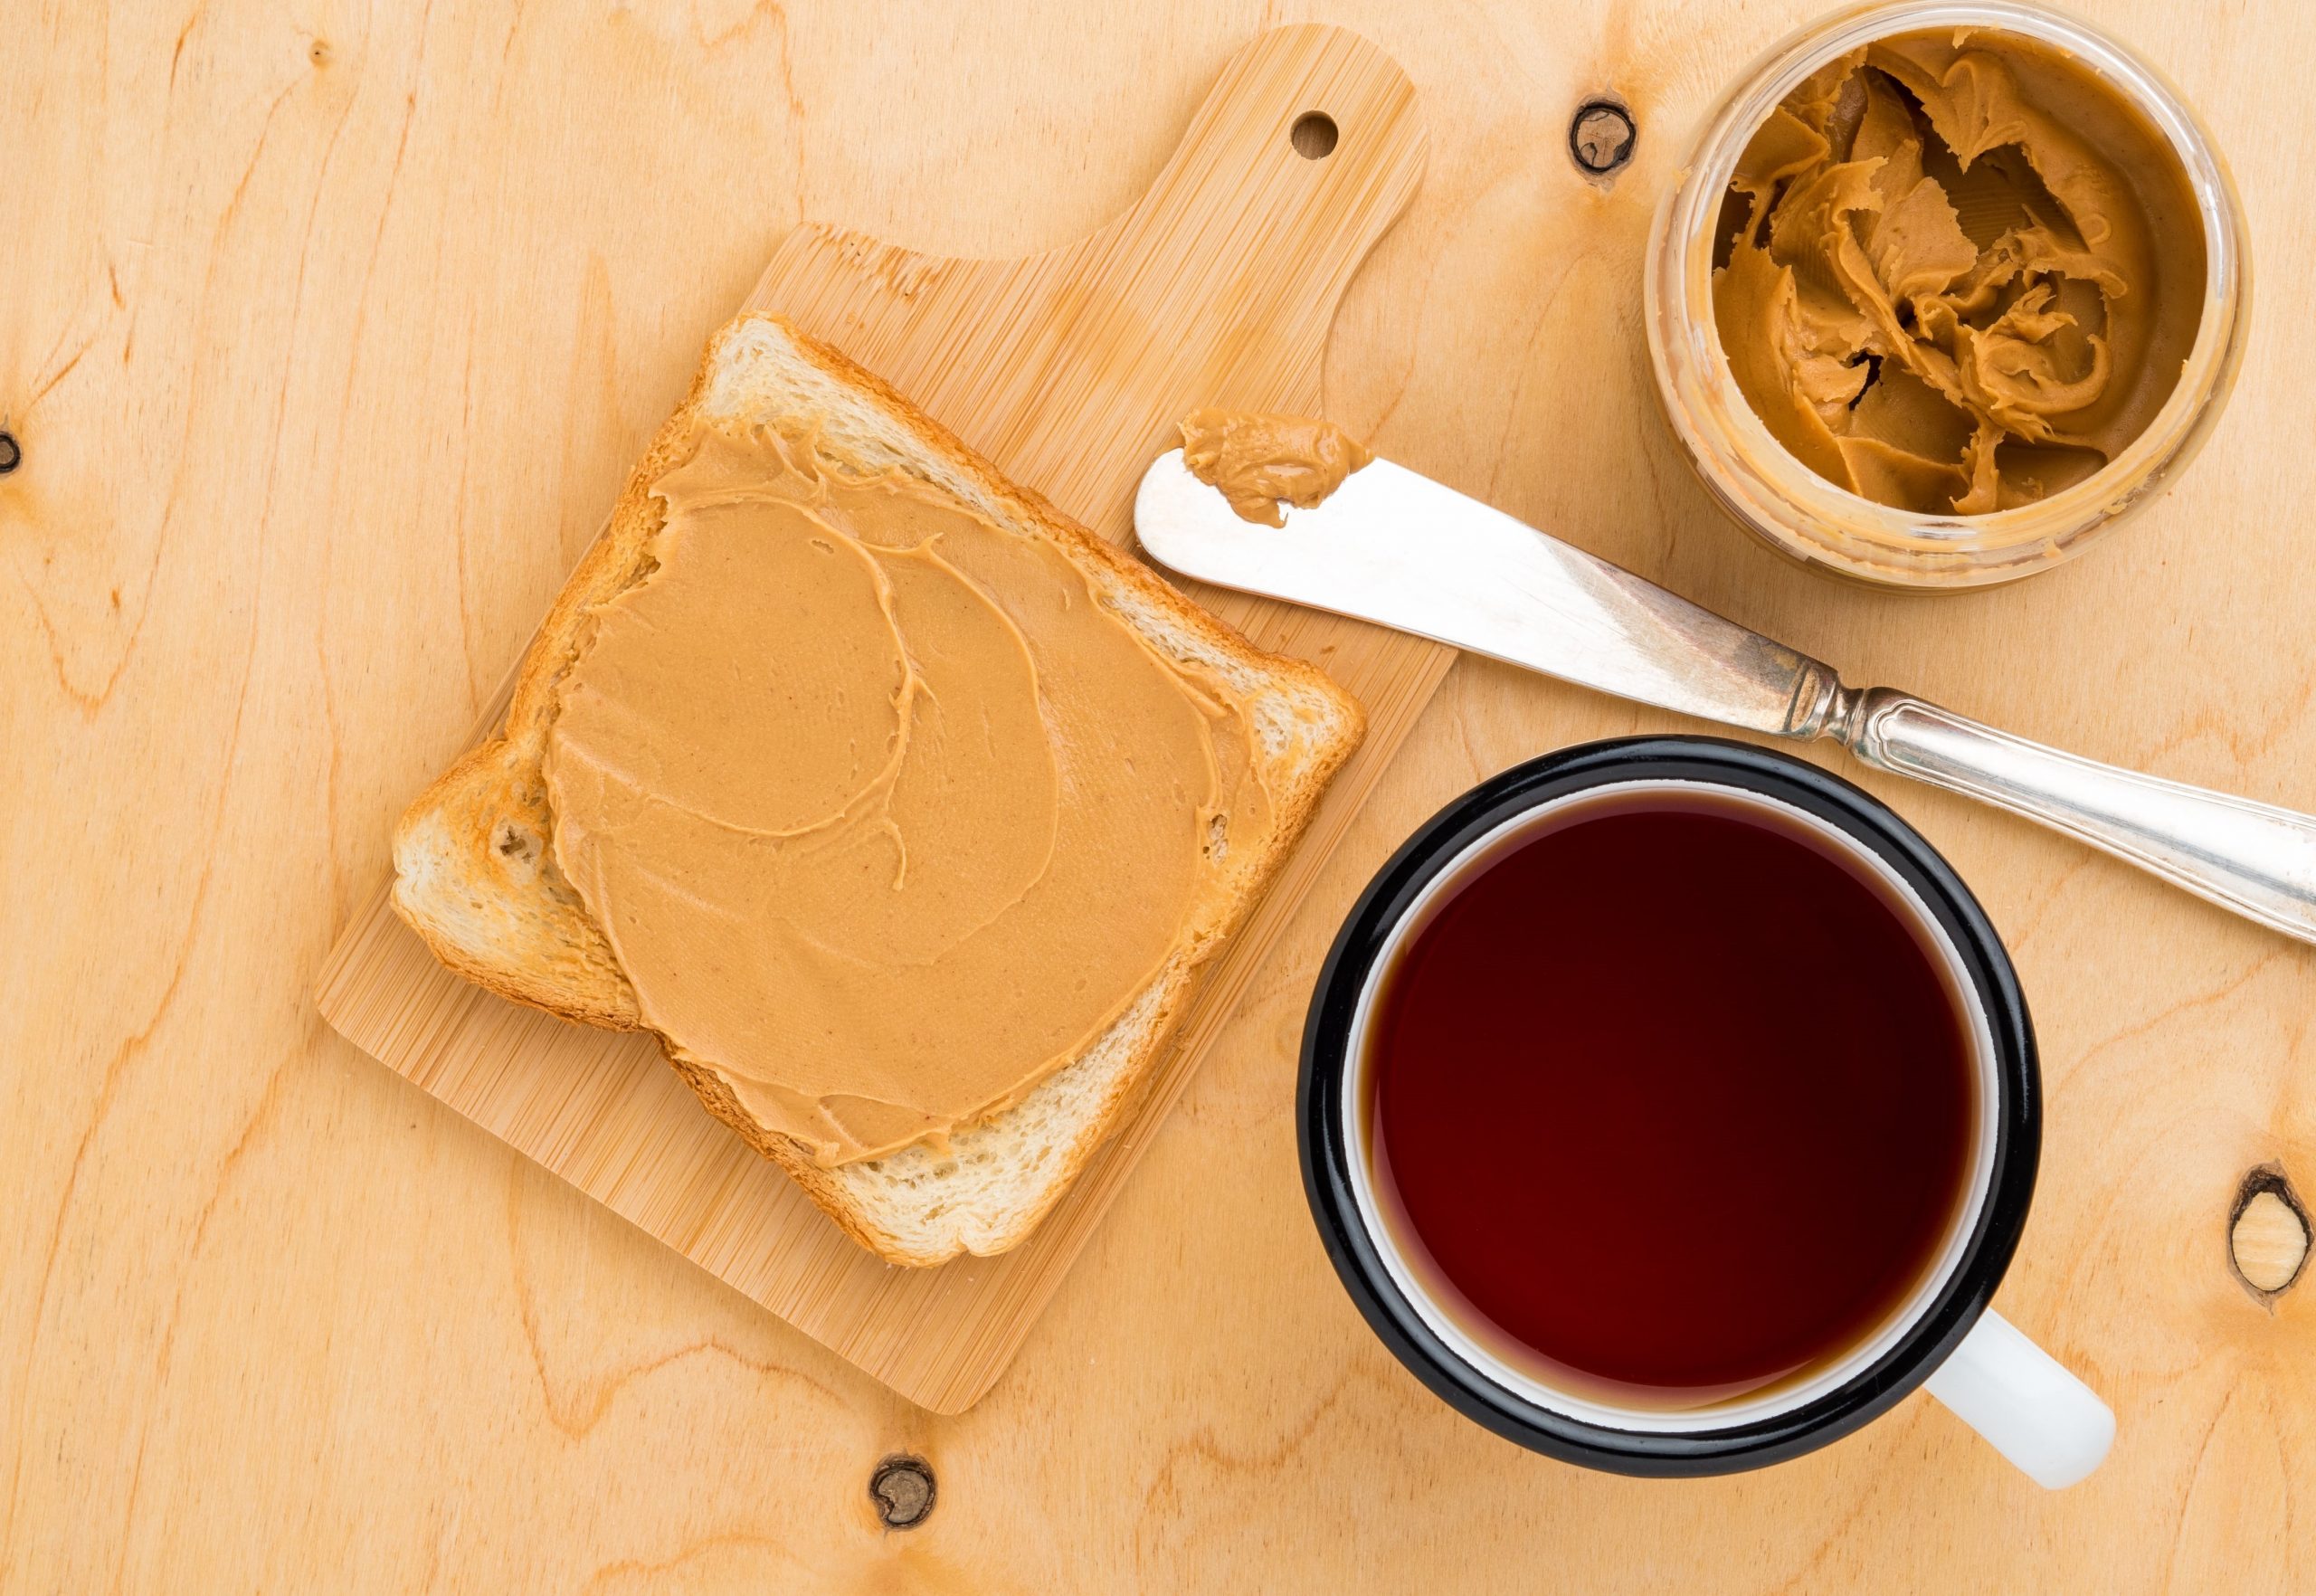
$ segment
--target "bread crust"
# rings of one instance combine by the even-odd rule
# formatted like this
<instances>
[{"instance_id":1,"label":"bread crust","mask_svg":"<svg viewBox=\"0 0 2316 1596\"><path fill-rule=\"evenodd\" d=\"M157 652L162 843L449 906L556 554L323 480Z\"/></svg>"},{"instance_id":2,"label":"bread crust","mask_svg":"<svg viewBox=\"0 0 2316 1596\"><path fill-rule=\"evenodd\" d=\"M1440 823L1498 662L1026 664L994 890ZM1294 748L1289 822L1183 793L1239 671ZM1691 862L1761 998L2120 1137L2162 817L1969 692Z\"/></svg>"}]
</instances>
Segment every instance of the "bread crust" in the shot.
<instances>
[{"instance_id":1,"label":"bread crust","mask_svg":"<svg viewBox=\"0 0 2316 1596\"><path fill-rule=\"evenodd\" d=\"M927 1242L879 1213L861 1165L820 1166L803 1144L754 1122L715 1069L661 1042L670 1062L711 1112L791 1175L852 1239L896 1264L933 1265L967 1250L988 1256L1019 1243L1045 1214L1114 1129L1153 1069L1203 970L1269 888L1331 777L1364 734L1359 705L1311 664L1259 651L1240 634L1172 589L1137 559L1070 520L1033 490L1016 485L880 378L777 316L750 312L711 337L694 382L626 481L605 530L565 582L525 656L502 730L455 761L414 803L396 829L394 907L446 966L497 994L577 1022L621 1030L645 1029L635 996L603 936L553 861L551 812L540 771L560 680L587 644L593 611L645 575L665 513L650 485L687 454L725 350L774 328L795 357L870 404L914 444L1058 546L1095 581L1098 596L1148 635L1159 616L1171 646L1259 675L1269 690L1323 703L1328 717L1270 792L1277 824L1260 856L1245 867L1222 922L1178 947L1150 987L1125 1067L1115 1069L1041 1187L983 1232ZM914 1147L892 1157L940 1156Z\"/></svg>"}]
</instances>

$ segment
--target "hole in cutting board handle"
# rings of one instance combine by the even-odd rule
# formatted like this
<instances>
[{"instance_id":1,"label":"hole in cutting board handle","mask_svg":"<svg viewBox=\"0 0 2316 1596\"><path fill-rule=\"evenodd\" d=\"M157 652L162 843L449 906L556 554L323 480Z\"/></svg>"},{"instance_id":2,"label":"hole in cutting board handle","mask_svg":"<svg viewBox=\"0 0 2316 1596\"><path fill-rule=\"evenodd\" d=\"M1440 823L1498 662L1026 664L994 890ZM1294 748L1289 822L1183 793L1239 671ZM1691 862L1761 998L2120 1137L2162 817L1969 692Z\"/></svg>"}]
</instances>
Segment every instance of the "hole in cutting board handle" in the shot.
<instances>
[{"instance_id":1,"label":"hole in cutting board handle","mask_svg":"<svg viewBox=\"0 0 2316 1596\"><path fill-rule=\"evenodd\" d=\"M1333 152L1338 142L1339 129L1334 119L1324 112L1313 111L1303 114L1291 126L1289 137L1290 144L1296 153L1309 159L1323 159Z\"/></svg>"}]
</instances>

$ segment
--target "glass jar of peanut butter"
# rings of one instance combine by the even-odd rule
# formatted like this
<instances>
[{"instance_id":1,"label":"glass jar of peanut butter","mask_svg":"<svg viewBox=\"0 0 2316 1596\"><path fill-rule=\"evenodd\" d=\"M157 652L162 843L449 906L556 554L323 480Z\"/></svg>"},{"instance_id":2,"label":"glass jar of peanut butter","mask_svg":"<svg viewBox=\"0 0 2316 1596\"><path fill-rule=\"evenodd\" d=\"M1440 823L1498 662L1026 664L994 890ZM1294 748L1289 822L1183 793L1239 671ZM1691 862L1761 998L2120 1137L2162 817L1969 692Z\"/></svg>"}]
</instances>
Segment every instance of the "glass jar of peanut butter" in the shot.
<instances>
[{"instance_id":1,"label":"glass jar of peanut butter","mask_svg":"<svg viewBox=\"0 0 2316 1596\"><path fill-rule=\"evenodd\" d=\"M1696 149L1655 217L1646 281L1647 337L1664 411L1706 485L1740 522L1805 564L1858 579L1919 589L1959 589L2015 580L2069 559L2177 476L2216 422L2241 360L2250 299L2245 228L2232 182L2207 132L2175 88L2137 55L2084 22L2036 5L1998 3L1866 5L1818 21L1770 50L1708 114Z\"/></svg>"}]
</instances>

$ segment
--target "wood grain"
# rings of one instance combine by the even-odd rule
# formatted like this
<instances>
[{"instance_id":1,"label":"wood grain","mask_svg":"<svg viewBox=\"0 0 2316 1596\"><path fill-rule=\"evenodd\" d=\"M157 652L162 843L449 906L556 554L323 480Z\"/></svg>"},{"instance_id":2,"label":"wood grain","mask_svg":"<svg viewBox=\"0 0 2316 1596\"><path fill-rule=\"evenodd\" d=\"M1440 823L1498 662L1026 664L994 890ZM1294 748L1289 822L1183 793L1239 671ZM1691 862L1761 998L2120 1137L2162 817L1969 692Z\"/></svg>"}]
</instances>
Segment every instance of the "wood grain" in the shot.
<instances>
[{"instance_id":1,"label":"wood grain","mask_svg":"<svg viewBox=\"0 0 2316 1596\"><path fill-rule=\"evenodd\" d=\"M780 312L884 376L1011 476L1115 541L1130 542L1133 489L1184 413L1205 402L1305 414L1316 411L1324 335L1352 271L1404 208L1421 173L1424 138L1411 86L1396 65L1356 34L1307 24L1271 31L1233 58L1149 191L1118 219L1080 242L1024 260L936 258L812 223L784 240L745 306ZM1321 663L1368 708L1370 727L1267 896L1209 974L1127 1120L1030 1240L1001 1256L930 1269L897 1269L851 1242L794 1187L672 1080L655 1040L563 1023L479 990L445 971L379 893L332 951L317 984L318 1012L342 1034L473 1120L921 1405L945 1413L965 1409L1002 1373L1347 823L1451 662L1451 651L1400 634L1218 590L1205 599L1258 643ZM1324 159L1296 153L1289 132L1308 115L1329 117L1339 138ZM496 725L512 691L512 672L484 719Z\"/></svg>"},{"instance_id":2,"label":"wood grain","mask_svg":"<svg viewBox=\"0 0 2316 1596\"><path fill-rule=\"evenodd\" d=\"M2316 1289L2304 1278L2265 1308L2228 1267L2226 1219L2246 1169L2273 1162L2303 1193L2316 1182L2316 956L2017 822L1867 775L1958 866L2016 951L2045 1055L2047 1131L2036 1207L1997 1306L2105 1393L2121 1424L2110 1464L2072 1492L2039 1494L1924 1398L1824 1452L1752 1477L1673 1485L1593 1476L1522 1453L1451 1415L1384 1354L1342 1296L1305 1215L1293 1157L1292 1046L1317 960L1359 886L1411 826L1477 777L1551 746L1681 722L1468 660L1449 673L1004 1377L966 1414L926 1415L361 1054L321 1022L308 997L327 951L376 888L392 816L459 746L718 323L808 215L944 255L1001 256L1085 238L1147 189L1228 60L1266 25L1311 17L1355 28L1409 70L1432 135L1424 186L1347 289L1324 359L1325 408L1393 456L1869 678L2092 755L2316 808L2316 565L2305 559L2309 378L2293 318L2316 290L2316 24L2296 6L2075 0L2162 64L2213 123L2253 220L2257 324L2230 412L2178 489L2082 562L2004 592L1932 601L1831 586L1755 547L1713 510L1655 415L1636 302L1646 224L1710 98L1818 0L1277 4L577 5L236 0L112 8L0 0L0 405L26 450L0 489L0 1590L52 1591L2292 1591L2316 1587L2304 1482L2316 1468ZM1603 191L1568 162L1568 117L1591 93L1618 93L1641 125L1634 163ZM883 1532L866 1487L879 1458L906 1449L934 1465L939 1501L921 1529Z\"/></svg>"}]
</instances>

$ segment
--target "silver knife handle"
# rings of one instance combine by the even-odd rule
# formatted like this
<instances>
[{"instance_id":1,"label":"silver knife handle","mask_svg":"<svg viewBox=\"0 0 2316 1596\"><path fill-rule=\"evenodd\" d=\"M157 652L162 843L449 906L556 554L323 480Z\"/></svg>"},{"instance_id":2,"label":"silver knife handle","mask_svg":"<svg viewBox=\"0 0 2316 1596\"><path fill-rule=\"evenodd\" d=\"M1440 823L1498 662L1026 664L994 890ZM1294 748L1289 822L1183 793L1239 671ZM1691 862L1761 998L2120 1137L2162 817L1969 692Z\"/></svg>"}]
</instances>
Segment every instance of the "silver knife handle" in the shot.
<instances>
[{"instance_id":1,"label":"silver knife handle","mask_svg":"<svg viewBox=\"0 0 2316 1596\"><path fill-rule=\"evenodd\" d=\"M2006 808L2124 859L2193 893L2290 936L2316 943L2316 817L2093 762L2003 732L1894 689L1837 689L1822 733L1846 744L1863 763Z\"/></svg>"}]
</instances>

